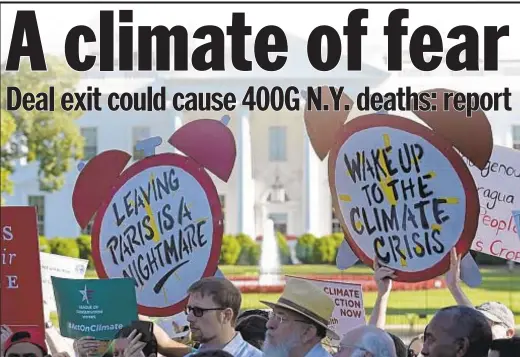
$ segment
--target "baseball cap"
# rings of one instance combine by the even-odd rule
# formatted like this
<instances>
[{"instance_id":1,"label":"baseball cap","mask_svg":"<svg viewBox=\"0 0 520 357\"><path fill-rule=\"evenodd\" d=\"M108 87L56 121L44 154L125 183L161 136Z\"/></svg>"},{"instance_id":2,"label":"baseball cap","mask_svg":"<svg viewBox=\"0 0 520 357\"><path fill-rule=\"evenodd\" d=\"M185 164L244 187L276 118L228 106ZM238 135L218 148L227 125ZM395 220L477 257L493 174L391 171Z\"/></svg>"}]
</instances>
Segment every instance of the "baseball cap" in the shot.
<instances>
[{"instance_id":1,"label":"baseball cap","mask_svg":"<svg viewBox=\"0 0 520 357\"><path fill-rule=\"evenodd\" d=\"M4 351L6 351L11 347L15 345L20 343L27 342L37 346L46 354L48 353L47 347L45 342L45 338L41 332L37 329L33 328L27 328L23 330L25 331L20 331L12 334L9 339L5 342Z\"/></svg>"},{"instance_id":2,"label":"baseball cap","mask_svg":"<svg viewBox=\"0 0 520 357\"><path fill-rule=\"evenodd\" d=\"M492 321L496 323L502 324L509 329L515 329L515 323L514 316L511 310L503 304L498 302L487 302L483 304L476 307L476 309L482 313L487 319Z\"/></svg>"}]
</instances>

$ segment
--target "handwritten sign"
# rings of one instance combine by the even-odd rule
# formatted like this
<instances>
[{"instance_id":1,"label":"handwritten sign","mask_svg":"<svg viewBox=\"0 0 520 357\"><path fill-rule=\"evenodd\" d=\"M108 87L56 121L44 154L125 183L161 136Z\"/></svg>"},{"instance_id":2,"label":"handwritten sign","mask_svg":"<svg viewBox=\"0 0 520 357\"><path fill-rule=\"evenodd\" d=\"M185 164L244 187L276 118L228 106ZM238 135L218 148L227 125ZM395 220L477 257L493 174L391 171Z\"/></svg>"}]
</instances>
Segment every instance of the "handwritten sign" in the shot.
<instances>
[{"instance_id":1,"label":"handwritten sign","mask_svg":"<svg viewBox=\"0 0 520 357\"><path fill-rule=\"evenodd\" d=\"M287 276L292 279L297 279L306 280L314 284L324 291L334 302L335 306L329 325L329 327L340 336L342 336L353 328L366 324L365 310L364 310L362 286L358 284L343 282L309 279L292 276Z\"/></svg>"},{"instance_id":2,"label":"handwritten sign","mask_svg":"<svg viewBox=\"0 0 520 357\"><path fill-rule=\"evenodd\" d=\"M101 278L127 277L134 278L140 314L151 316L171 316L181 312L187 300L187 290L190 285L201 278L214 275L217 269L222 236L221 210L217 192L212 180L202 167L194 161L183 156L171 154L160 154L143 159L124 171L118 179L111 197L100 209L93 226L93 253L96 269Z\"/></svg>"},{"instance_id":3,"label":"handwritten sign","mask_svg":"<svg viewBox=\"0 0 520 357\"><path fill-rule=\"evenodd\" d=\"M515 223L514 210L520 209L520 151L500 146L494 146L491 158L483 170L478 169L467 159L463 158L474 178L478 191L480 202L480 212L478 229L472 245L473 250L520 263L520 238L518 234L518 228Z\"/></svg>"},{"instance_id":4,"label":"handwritten sign","mask_svg":"<svg viewBox=\"0 0 520 357\"><path fill-rule=\"evenodd\" d=\"M44 332L43 305L42 294L37 223L36 207L0 207L1 228L0 251L1 264L0 283L1 308L0 323L2 330L7 330L13 333L21 331L38 329L42 336Z\"/></svg>"},{"instance_id":5,"label":"handwritten sign","mask_svg":"<svg viewBox=\"0 0 520 357\"><path fill-rule=\"evenodd\" d=\"M340 219L346 233L346 238L353 251L366 264L372 265L375 257L391 268L396 270L397 280L406 281L417 281L426 280L444 273L448 268L449 251L455 246L463 254L469 250L477 226L478 204L474 182L462 159L450 145L426 127L410 120L393 116L376 116L372 119L359 118L345 124L342 138L344 144L335 146L329 158L329 177L335 211L341 212Z\"/></svg>"},{"instance_id":6,"label":"handwritten sign","mask_svg":"<svg viewBox=\"0 0 520 357\"><path fill-rule=\"evenodd\" d=\"M513 215L515 219L516 230L519 238L520 240L520 210L516 210L518 211L513 211Z\"/></svg>"},{"instance_id":7,"label":"handwritten sign","mask_svg":"<svg viewBox=\"0 0 520 357\"><path fill-rule=\"evenodd\" d=\"M41 252L40 253L43 299L49 311L57 311L51 279L52 276L66 278L83 279L87 270L88 260L74 258Z\"/></svg>"}]
</instances>

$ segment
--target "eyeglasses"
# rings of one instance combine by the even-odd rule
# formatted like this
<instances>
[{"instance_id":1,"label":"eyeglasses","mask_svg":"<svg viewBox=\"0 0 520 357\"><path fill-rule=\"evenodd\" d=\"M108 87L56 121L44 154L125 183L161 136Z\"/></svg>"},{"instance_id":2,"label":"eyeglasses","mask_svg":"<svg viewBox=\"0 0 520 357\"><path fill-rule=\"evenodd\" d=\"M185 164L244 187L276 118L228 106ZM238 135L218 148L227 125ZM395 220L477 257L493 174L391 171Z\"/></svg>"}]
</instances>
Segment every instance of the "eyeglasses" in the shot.
<instances>
[{"instance_id":1,"label":"eyeglasses","mask_svg":"<svg viewBox=\"0 0 520 357\"><path fill-rule=\"evenodd\" d=\"M274 319L280 324L284 323L285 322L292 321L305 323L309 323L309 322L304 320L300 320L294 319L295 320L290 319L286 316L278 314L273 311L270 311L269 314L269 320Z\"/></svg>"},{"instance_id":2,"label":"eyeglasses","mask_svg":"<svg viewBox=\"0 0 520 357\"><path fill-rule=\"evenodd\" d=\"M185 311L185 312L187 315L191 312L193 312L193 315L196 317L202 317L206 311L222 311L226 309L227 308L203 308L191 306L186 306Z\"/></svg>"}]
</instances>

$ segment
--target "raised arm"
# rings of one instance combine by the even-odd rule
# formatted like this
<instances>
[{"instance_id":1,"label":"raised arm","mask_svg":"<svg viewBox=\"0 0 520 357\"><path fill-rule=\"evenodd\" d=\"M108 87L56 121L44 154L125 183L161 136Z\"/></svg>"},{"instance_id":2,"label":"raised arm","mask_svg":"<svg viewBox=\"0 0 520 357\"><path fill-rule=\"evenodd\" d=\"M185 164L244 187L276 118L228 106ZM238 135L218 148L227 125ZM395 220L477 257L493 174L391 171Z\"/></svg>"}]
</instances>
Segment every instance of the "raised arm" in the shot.
<instances>
[{"instance_id":1,"label":"raised arm","mask_svg":"<svg viewBox=\"0 0 520 357\"><path fill-rule=\"evenodd\" d=\"M385 328L388 303L389 296L392 288L392 281L395 277L394 270L380 265L376 257L374 260L374 279L376 282L378 293L368 325L369 324L381 329Z\"/></svg>"},{"instance_id":2,"label":"raised arm","mask_svg":"<svg viewBox=\"0 0 520 357\"><path fill-rule=\"evenodd\" d=\"M453 248L450 253L450 267L449 271L445 274L445 281L448 288L458 305L466 306L470 307L474 307L473 305L461 288L460 270L461 260L461 256L457 254L456 248Z\"/></svg>"}]
</instances>

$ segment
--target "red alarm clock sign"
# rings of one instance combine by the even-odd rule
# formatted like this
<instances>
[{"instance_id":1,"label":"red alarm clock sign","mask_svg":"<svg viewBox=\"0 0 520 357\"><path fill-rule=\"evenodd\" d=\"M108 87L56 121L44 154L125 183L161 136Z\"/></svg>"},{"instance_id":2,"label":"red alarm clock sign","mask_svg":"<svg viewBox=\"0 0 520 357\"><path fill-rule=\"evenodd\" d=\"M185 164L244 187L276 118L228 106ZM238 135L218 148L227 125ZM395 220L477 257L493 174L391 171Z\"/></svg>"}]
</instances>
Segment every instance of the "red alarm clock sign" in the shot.
<instances>
[{"instance_id":1,"label":"red alarm clock sign","mask_svg":"<svg viewBox=\"0 0 520 357\"><path fill-rule=\"evenodd\" d=\"M425 91L431 99L432 109L414 111L418 118L418 122L398 116L385 114L369 114L347 121L353 101L345 95L338 99L328 87L318 88L322 95L322 104L327 104L329 108L338 106L346 110L325 111L306 107L304 118L310 142L318 157L323 160L328 155L328 176L334 210L341 223L345 238L338 251L336 264L341 269L347 269L359 259L373 268L375 259L395 271L395 280L413 282L427 280L445 273L449 267L452 248L464 257L461 265L462 279L472 286L478 285L480 278L477 266L468 253L476 233L479 211L478 193L473 179L459 152L481 169L485 166L492 152L493 142L490 124L483 111L474 112L470 118L453 106L453 91L444 89Z\"/></svg>"},{"instance_id":2,"label":"red alarm clock sign","mask_svg":"<svg viewBox=\"0 0 520 357\"><path fill-rule=\"evenodd\" d=\"M94 196L106 197L97 209L92 231L92 249L95 266L100 278L112 278L129 277L135 281L137 301L140 313L149 316L172 316L182 311L187 301L187 290L191 284L204 277L213 276L217 270L223 233L222 211L216 187L204 167L208 165L217 176L227 182L236 156L234 139L227 126L216 120L198 120L185 125L172 136L170 143L188 155L166 153L149 156L133 164L118 176L101 185L105 192L101 194L93 192ZM74 191L85 195L81 188L86 189L86 180L99 164L96 157L84 167ZM220 147L211 149L211 140L204 145L195 146L191 145L205 131L213 132L210 139L215 139ZM87 215L77 208L78 221L84 222ZM80 199L75 196L78 208ZM213 165L220 162L218 168Z\"/></svg>"},{"instance_id":3,"label":"red alarm clock sign","mask_svg":"<svg viewBox=\"0 0 520 357\"><path fill-rule=\"evenodd\" d=\"M469 171L460 157L448 143L425 126L403 118L387 115L368 115L348 122L340 136L341 144L332 149L329 158L329 177L334 207L346 229L346 237L352 249L361 260L370 264L374 256L383 264L397 271L400 280L416 281L435 277L443 273L442 269L449 258L449 252L455 246L459 252L466 252L471 246L477 227L478 201L475 184Z\"/></svg>"}]
</instances>

